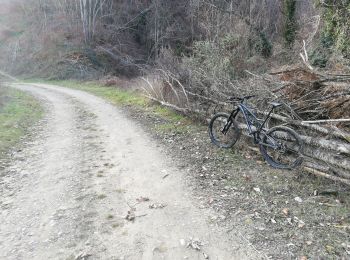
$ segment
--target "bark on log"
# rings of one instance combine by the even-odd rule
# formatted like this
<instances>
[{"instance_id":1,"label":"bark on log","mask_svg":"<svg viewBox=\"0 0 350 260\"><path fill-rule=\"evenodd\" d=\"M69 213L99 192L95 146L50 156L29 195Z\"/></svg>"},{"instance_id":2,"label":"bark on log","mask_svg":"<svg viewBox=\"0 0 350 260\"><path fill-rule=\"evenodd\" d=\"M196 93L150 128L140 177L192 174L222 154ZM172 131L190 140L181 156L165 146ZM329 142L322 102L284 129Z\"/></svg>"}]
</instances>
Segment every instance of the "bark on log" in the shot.
<instances>
[{"instance_id":1,"label":"bark on log","mask_svg":"<svg viewBox=\"0 0 350 260\"><path fill-rule=\"evenodd\" d=\"M327 165L324 164L324 162L316 160L312 161L305 161L303 162L303 166L310 168L327 173L328 174L340 177L345 179L349 179L350 181L350 175L349 171L345 171L341 169L337 168Z\"/></svg>"},{"instance_id":2,"label":"bark on log","mask_svg":"<svg viewBox=\"0 0 350 260\"><path fill-rule=\"evenodd\" d=\"M318 176L324 177L335 181L341 182L345 184L350 185L350 181L349 179L345 179L340 177L328 174L324 172L307 167L303 167L303 168L305 171L315 175Z\"/></svg>"},{"instance_id":3,"label":"bark on log","mask_svg":"<svg viewBox=\"0 0 350 260\"><path fill-rule=\"evenodd\" d=\"M302 121L302 123L309 124L327 123L335 123L346 122L350 122L350 119L344 118L346 119L334 119L320 120L306 121Z\"/></svg>"},{"instance_id":4,"label":"bark on log","mask_svg":"<svg viewBox=\"0 0 350 260\"><path fill-rule=\"evenodd\" d=\"M321 143L321 145L317 146L322 148L326 146L326 150L320 149L314 149L309 145L305 145L304 148L304 155L313 159L316 159L332 165L343 169L350 172L350 163L349 156L345 156L327 151L327 147L328 146L322 145L322 142L322 141L317 141L317 140L310 137L305 137L304 135L304 138L308 138L313 140L312 143L313 144ZM238 125L241 130L243 130L247 130L247 126L244 124L239 123ZM247 137L251 137L244 131L241 133ZM325 141L332 142L327 140L323 140L324 143ZM349 175L349 180L350 178L350 173ZM330 145L329 143L326 144Z\"/></svg>"},{"instance_id":5,"label":"bark on log","mask_svg":"<svg viewBox=\"0 0 350 260\"><path fill-rule=\"evenodd\" d=\"M341 143L336 141L323 139L320 138L307 136L302 135L300 136L304 143L311 146L320 148L336 152L342 154L346 155L350 155L350 145L345 143Z\"/></svg>"},{"instance_id":6,"label":"bark on log","mask_svg":"<svg viewBox=\"0 0 350 260\"><path fill-rule=\"evenodd\" d=\"M346 155L350 155L350 144L340 142L331 140L323 139L316 137L312 137L308 136L300 135L301 138L305 144L315 147L320 148L327 150L334 151L334 152ZM244 124L239 124L240 128L243 129L247 129L247 126Z\"/></svg>"},{"instance_id":7,"label":"bark on log","mask_svg":"<svg viewBox=\"0 0 350 260\"><path fill-rule=\"evenodd\" d=\"M350 133L336 129L331 129L323 127L316 125L306 123L302 121L292 120L282 116L276 114L272 114L271 117L280 121L293 125L301 127L304 127L311 130L334 137L342 139L348 141L346 142L350 142ZM268 113L262 113L265 115Z\"/></svg>"},{"instance_id":8,"label":"bark on log","mask_svg":"<svg viewBox=\"0 0 350 260\"><path fill-rule=\"evenodd\" d=\"M310 158L316 159L324 162L331 165L341 168L350 172L350 161L347 157L328 152L320 149L313 149L313 148L309 146L305 146L304 149L304 155Z\"/></svg>"}]
</instances>

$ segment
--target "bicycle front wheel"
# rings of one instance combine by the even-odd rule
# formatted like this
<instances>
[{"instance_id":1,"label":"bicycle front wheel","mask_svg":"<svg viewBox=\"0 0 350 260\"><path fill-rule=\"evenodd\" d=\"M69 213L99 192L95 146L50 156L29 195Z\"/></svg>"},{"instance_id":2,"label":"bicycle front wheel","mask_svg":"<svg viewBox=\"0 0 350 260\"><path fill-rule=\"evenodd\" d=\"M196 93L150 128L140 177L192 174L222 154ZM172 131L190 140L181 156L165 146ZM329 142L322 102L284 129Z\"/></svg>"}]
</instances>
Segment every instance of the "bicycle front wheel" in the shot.
<instances>
[{"instance_id":1,"label":"bicycle front wheel","mask_svg":"<svg viewBox=\"0 0 350 260\"><path fill-rule=\"evenodd\" d=\"M240 138L241 132L236 121L230 119L230 115L226 113L217 113L211 120L209 124L209 128L208 130L211 141L216 145L221 148L229 148L233 146L237 141Z\"/></svg>"},{"instance_id":2,"label":"bicycle front wheel","mask_svg":"<svg viewBox=\"0 0 350 260\"><path fill-rule=\"evenodd\" d=\"M260 144L260 150L262 154L265 159L272 167L282 169L293 169L301 165L303 159L302 155L303 149L303 143L300 137L294 130L287 127L281 126L277 126L272 128L264 135Z\"/></svg>"}]
</instances>

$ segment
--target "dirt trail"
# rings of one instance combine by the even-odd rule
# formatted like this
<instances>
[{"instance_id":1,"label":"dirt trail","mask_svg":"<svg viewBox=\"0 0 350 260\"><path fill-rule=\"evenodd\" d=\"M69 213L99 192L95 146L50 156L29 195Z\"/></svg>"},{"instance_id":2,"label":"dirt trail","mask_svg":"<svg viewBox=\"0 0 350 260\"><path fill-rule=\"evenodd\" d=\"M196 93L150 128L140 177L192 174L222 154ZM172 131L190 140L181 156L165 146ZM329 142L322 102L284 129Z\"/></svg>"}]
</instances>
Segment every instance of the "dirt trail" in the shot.
<instances>
[{"instance_id":1,"label":"dirt trail","mask_svg":"<svg viewBox=\"0 0 350 260\"><path fill-rule=\"evenodd\" d=\"M24 146L22 150L12 156L12 161L0 170L0 259L172 259L203 259L207 256L211 259L259 259L254 250L238 238L234 241L209 220L210 212L205 209L199 209L191 201L191 194L184 184L184 173L177 169L173 163L161 153L161 149L138 125L126 118L113 106L101 99L80 91L45 85L13 85L17 88L30 92L42 101L47 111L47 116L38 127L36 137ZM190 238L198 238L202 244L200 251L186 246ZM137 210L131 212L130 217L136 216L133 222L125 218L131 206ZM148 206L161 203L167 207L152 209ZM141 197L148 197L150 201L135 201Z\"/></svg>"}]
</instances>

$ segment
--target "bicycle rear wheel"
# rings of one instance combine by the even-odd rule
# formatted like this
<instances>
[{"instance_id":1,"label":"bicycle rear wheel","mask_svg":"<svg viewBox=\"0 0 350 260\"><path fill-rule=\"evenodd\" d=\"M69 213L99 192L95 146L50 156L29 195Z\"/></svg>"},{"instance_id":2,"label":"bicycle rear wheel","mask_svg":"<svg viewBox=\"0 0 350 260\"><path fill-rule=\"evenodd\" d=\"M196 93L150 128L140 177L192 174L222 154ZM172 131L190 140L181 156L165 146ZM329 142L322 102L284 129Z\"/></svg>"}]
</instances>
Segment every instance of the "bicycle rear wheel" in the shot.
<instances>
[{"instance_id":1,"label":"bicycle rear wheel","mask_svg":"<svg viewBox=\"0 0 350 260\"><path fill-rule=\"evenodd\" d=\"M303 143L298 134L294 130L287 127L281 126L271 128L263 137L260 146L260 150L262 154L265 159L272 167L282 169L293 169L301 165L303 159L302 155L303 149Z\"/></svg>"},{"instance_id":2,"label":"bicycle rear wheel","mask_svg":"<svg viewBox=\"0 0 350 260\"><path fill-rule=\"evenodd\" d=\"M217 113L211 120L209 124L209 128L208 130L211 141L216 145L221 148L229 148L233 146L237 141L240 138L241 132L236 121L230 119L230 115L226 113Z\"/></svg>"}]
</instances>

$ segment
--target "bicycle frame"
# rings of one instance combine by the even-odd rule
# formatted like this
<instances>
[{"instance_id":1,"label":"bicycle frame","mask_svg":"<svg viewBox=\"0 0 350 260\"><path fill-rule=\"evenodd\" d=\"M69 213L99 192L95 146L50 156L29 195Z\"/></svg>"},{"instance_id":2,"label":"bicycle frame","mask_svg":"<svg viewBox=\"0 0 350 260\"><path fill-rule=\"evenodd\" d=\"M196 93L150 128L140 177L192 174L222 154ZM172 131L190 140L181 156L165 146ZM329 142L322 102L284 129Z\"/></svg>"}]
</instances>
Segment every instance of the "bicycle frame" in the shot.
<instances>
[{"instance_id":1,"label":"bicycle frame","mask_svg":"<svg viewBox=\"0 0 350 260\"><path fill-rule=\"evenodd\" d=\"M260 141L258 136L264 129L264 127L271 114L273 110L273 107L270 111L264 120L258 119L256 115L244 104L240 102L237 109L233 110L230 116L230 118L231 118L235 119L239 112L242 112L243 115L247 126L248 128L249 135L253 135L255 143L259 143ZM253 125L253 121L256 121L259 125L259 127L255 130L252 129ZM253 120L250 120L249 117L253 117Z\"/></svg>"}]
</instances>

